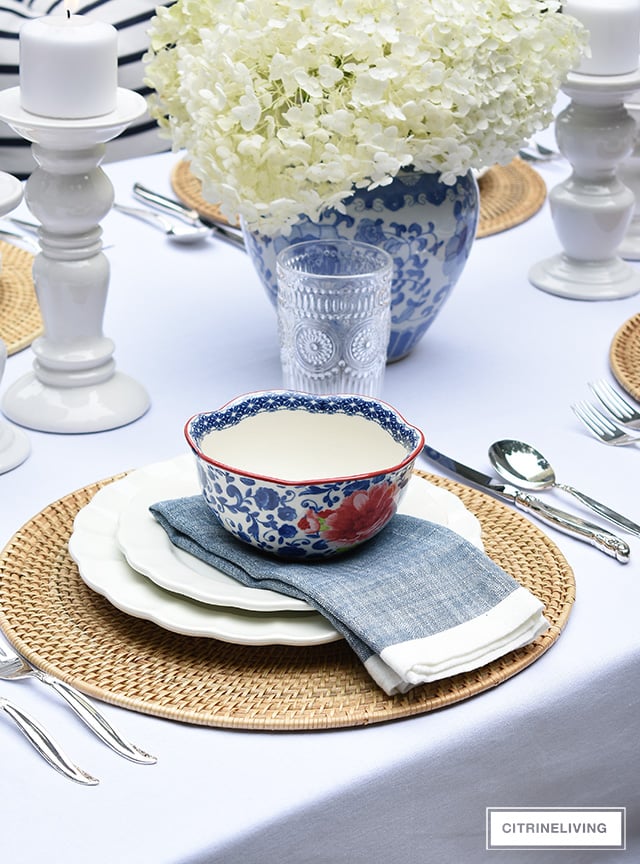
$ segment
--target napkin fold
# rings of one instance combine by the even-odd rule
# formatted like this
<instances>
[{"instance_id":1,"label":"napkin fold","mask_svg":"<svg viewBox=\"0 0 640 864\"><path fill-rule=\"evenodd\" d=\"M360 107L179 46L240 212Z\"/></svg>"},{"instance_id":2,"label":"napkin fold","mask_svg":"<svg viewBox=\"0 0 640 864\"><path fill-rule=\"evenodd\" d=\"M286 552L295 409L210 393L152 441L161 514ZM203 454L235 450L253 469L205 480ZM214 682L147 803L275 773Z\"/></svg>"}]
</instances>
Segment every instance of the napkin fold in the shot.
<instances>
[{"instance_id":1,"label":"napkin fold","mask_svg":"<svg viewBox=\"0 0 640 864\"><path fill-rule=\"evenodd\" d=\"M302 599L328 619L353 649L375 682L389 695L406 692L414 686L477 668L536 639L549 625L543 614L543 604L480 550L449 528L410 516L396 514L382 532L354 550L330 559L303 561L282 559L263 553L233 537L215 520L201 495L154 503L149 509L167 533L172 543L249 587L265 588Z\"/></svg>"}]
</instances>

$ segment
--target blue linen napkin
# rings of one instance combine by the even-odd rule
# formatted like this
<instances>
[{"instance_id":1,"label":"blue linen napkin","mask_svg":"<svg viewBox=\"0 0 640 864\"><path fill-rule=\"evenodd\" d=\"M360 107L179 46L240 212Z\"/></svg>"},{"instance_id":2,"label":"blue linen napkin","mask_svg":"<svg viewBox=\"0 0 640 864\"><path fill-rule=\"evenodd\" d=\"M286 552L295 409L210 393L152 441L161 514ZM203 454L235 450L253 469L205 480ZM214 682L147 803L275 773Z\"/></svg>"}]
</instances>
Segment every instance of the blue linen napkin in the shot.
<instances>
[{"instance_id":1,"label":"blue linen napkin","mask_svg":"<svg viewBox=\"0 0 640 864\"><path fill-rule=\"evenodd\" d=\"M154 503L149 509L167 533L172 543L249 587L265 588L302 599L325 616L344 637L375 681L389 695L410 690L413 686L477 668L534 640L550 626L543 616L543 604L480 550L448 528L410 516L397 514L380 534L352 551L334 558L305 562L279 559L259 551L232 536L215 519L201 495Z\"/></svg>"}]
</instances>

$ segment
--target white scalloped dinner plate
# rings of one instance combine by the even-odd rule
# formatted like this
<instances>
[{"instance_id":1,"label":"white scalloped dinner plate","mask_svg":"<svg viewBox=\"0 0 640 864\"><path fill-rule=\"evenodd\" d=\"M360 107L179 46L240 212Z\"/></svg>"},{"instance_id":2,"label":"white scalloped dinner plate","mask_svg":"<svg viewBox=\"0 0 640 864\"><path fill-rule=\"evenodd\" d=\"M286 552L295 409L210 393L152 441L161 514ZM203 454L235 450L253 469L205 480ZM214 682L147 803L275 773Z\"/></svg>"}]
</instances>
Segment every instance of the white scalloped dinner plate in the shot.
<instances>
[{"instance_id":1,"label":"white scalloped dinner plate","mask_svg":"<svg viewBox=\"0 0 640 864\"><path fill-rule=\"evenodd\" d=\"M130 499L119 509L116 536L117 544L132 568L146 576L159 586L201 602L255 611L314 611L303 601L264 589L255 589L245 586L211 566L174 546L163 529L149 512L149 505L161 500L201 494L193 455L187 454L173 460L149 466L133 473L118 483Z\"/></svg>"},{"instance_id":2,"label":"white scalloped dinner plate","mask_svg":"<svg viewBox=\"0 0 640 864\"><path fill-rule=\"evenodd\" d=\"M255 645L275 644L308 645L321 644L341 638L329 622L302 601L262 589L248 588L173 546L165 533L148 511L148 506L155 501L200 493L191 453L177 458L149 465L99 490L88 505L77 514L69 544L69 551L87 585L107 598L114 606L131 615L153 621L166 629L187 635L204 636L240 644ZM479 522L452 493L434 486L423 478L414 475L409 485L399 511L443 524L481 547Z\"/></svg>"}]
</instances>

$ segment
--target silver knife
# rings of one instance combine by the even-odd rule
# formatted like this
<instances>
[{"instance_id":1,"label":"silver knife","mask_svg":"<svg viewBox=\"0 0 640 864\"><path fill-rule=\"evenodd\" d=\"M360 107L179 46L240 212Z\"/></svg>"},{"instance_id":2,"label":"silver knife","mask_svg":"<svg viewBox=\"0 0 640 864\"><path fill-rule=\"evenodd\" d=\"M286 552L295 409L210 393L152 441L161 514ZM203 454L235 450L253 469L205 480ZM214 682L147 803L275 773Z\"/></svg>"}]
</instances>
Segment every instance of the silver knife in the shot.
<instances>
[{"instance_id":1,"label":"silver knife","mask_svg":"<svg viewBox=\"0 0 640 864\"><path fill-rule=\"evenodd\" d=\"M490 492L496 496L510 502L523 511L569 535L588 543L624 564L628 563L630 555L629 545L622 539L595 524L546 504L539 499L510 485L498 481L445 455L427 445L423 449L423 455L449 472L458 476L465 480Z\"/></svg>"},{"instance_id":2,"label":"silver knife","mask_svg":"<svg viewBox=\"0 0 640 864\"><path fill-rule=\"evenodd\" d=\"M84 785L97 785L99 781L73 763L53 740L42 726L30 715L3 697L0 697L0 710L4 711L15 723L20 730L45 760L54 768L66 777Z\"/></svg>"},{"instance_id":3,"label":"silver knife","mask_svg":"<svg viewBox=\"0 0 640 864\"><path fill-rule=\"evenodd\" d=\"M180 202L149 189L141 184L136 182L133 187L134 196L164 211L177 216L193 226L205 226L222 240L245 251L245 245L241 229L222 224L199 214L196 210L190 208Z\"/></svg>"}]
</instances>

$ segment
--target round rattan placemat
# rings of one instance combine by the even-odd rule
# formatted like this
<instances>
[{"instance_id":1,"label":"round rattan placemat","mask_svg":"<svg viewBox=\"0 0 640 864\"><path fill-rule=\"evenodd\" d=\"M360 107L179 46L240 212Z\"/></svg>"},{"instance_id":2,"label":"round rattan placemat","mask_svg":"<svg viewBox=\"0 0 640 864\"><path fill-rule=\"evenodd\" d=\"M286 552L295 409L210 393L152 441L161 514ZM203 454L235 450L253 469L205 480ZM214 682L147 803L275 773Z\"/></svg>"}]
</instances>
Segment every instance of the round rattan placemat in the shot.
<instances>
[{"instance_id":1,"label":"round rattan placemat","mask_svg":"<svg viewBox=\"0 0 640 864\"><path fill-rule=\"evenodd\" d=\"M625 390L635 399L640 401L640 314L637 314L624 323L615 334L610 347L609 359L612 371L616 379Z\"/></svg>"},{"instance_id":2,"label":"round rattan placemat","mask_svg":"<svg viewBox=\"0 0 640 864\"><path fill-rule=\"evenodd\" d=\"M11 642L35 664L99 699L137 711L189 723L230 728L273 730L304 730L363 725L415 715L458 702L497 685L530 665L557 640L566 622L576 594L573 572L556 546L528 520L483 493L444 479L422 474L435 483L456 493L481 521L487 553L544 602L551 628L533 643L472 672L418 687L403 696L389 697L376 687L344 641L306 648L283 646L249 647L176 634L154 624L124 614L84 584L66 548L75 515L109 479L81 489L46 507L14 535L0 556L0 625Z\"/></svg>"},{"instance_id":3,"label":"round rattan placemat","mask_svg":"<svg viewBox=\"0 0 640 864\"><path fill-rule=\"evenodd\" d=\"M494 166L479 178L480 198L480 217L476 237L482 237L501 232L526 221L540 209L546 198L546 186L541 175L519 157L506 166ZM188 160L182 160L174 166L171 176L172 189L181 201L207 218L219 221L226 221L217 206L206 201L202 196L201 182L192 174Z\"/></svg>"},{"instance_id":4,"label":"round rattan placemat","mask_svg":"<svg viewBox=\"0 0 640 864\"><path fill-rule=\"evenodd\" d=\"M36 296L31 273L33 258L31 253L10 244L0 241L1 268L0 273L0 338L5 342L9 356L28 346L43 330L43 324Z\"/></svg>"},{"instance_id":5,"label":"round rattan placemat","mask_svg":"<svg viewBox=\"0 0 640 864\"><path fill-rule=\"evenodd\" d=\"M202 195L202 182L192 174L190 167L190 162L184 158L173 167L171 174L171 184L174 192L180 201L196 211L202 216L228 225L228 221L217 205L207 201Z\"/></svg>"},{"instance_id":6,"label":"round rattan placemat","mask_svg":"<svg viewBox=\"0 0 640 864\"><path fill-rule=\"evenodd\" d=\"M494 166L480 177L478 182L480 191L480 217L476 237L480 238L502 232L526 221L539 211L546 198L546 185L540 174L533 168L521 159L517 158L505 166Z\"/></svg>"}]
</instances>

